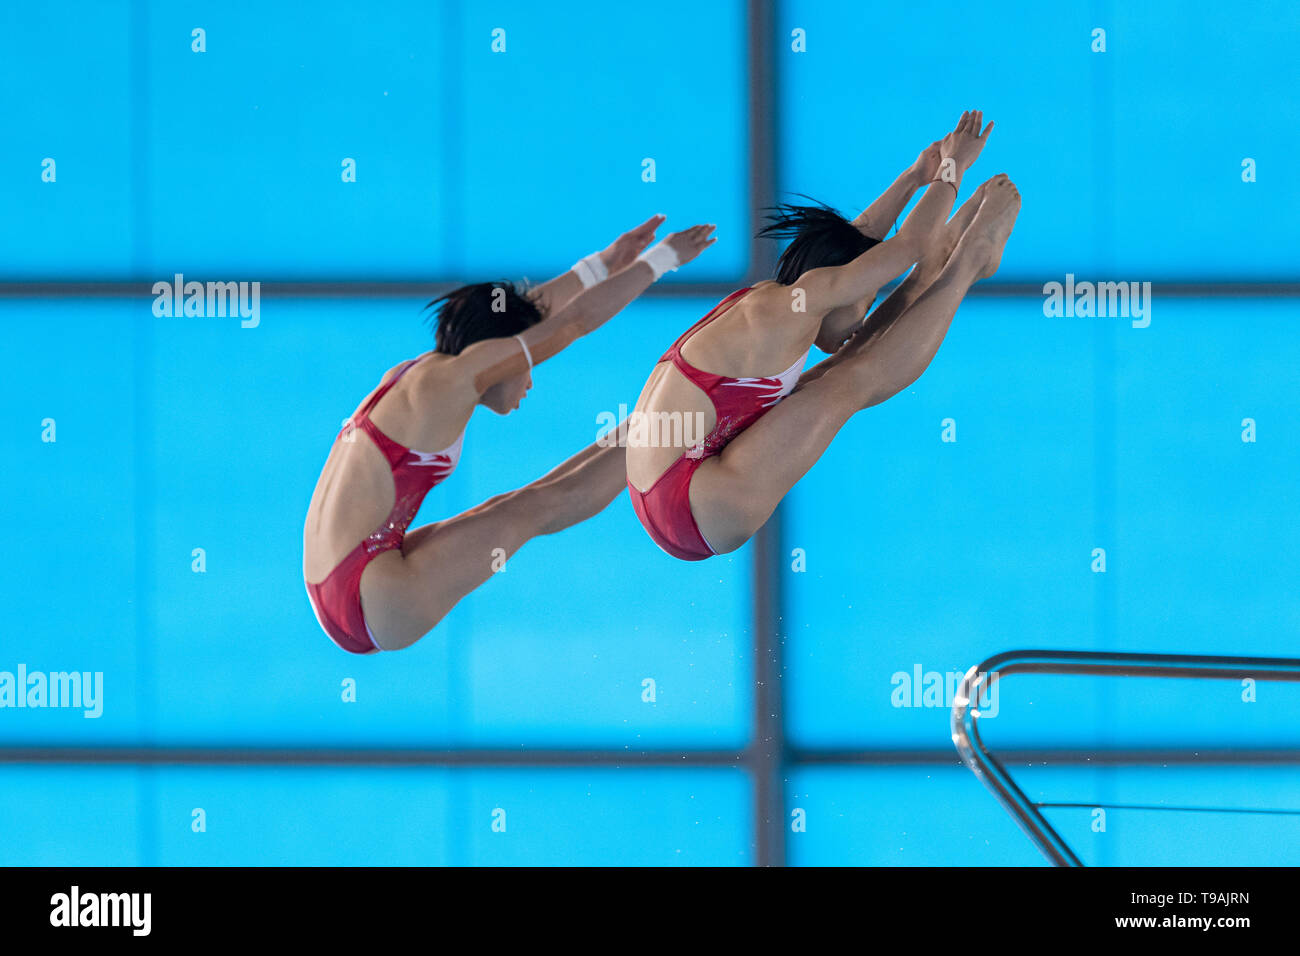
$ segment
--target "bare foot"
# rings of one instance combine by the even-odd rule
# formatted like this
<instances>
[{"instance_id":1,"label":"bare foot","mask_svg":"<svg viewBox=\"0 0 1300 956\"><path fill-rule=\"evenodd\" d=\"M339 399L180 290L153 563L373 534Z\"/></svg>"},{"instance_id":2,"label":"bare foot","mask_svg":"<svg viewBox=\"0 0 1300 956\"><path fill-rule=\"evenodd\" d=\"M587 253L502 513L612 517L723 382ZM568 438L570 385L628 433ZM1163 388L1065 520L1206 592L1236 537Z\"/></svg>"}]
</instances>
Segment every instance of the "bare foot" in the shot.
<instances>
[{"instance_id":1,"label":"bare foot","mask_svg":"<svg viewBox=\"0 0 1300 956\"><path fill-rule=\"evenodd\" d=\"M1004 247L1010 235L1021 205L1021 197L1015 186L1005 174L999 174L983 185L984 195L975 215L954 250L953 257L966 260L975 268L977 280L992 276L998 269Z\"/></svg>"}]
</instances>

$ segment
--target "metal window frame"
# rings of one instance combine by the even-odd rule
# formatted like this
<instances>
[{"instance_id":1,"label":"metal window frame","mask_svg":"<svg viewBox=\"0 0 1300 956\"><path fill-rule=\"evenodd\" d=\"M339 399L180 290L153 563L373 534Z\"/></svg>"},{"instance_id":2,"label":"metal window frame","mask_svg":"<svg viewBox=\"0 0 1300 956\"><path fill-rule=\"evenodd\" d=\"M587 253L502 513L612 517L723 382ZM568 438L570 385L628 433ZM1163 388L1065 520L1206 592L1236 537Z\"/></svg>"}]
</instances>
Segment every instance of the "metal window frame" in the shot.
<instances>
[{"instance_id":1,"label":"metal window frame","mask_svg":"<svg viewBox=\"0 0 1300 956\"><path fill-rule=\"evenodd\" d=\"M1191 679L1245 679L1300 682L1300 659L1259 657L1071 651L1019 650L1000 653L967 671L956 695L951 715L952 740L963 763L977 776L1047 859L1055 866L1082 867L1083 863L1006 770L1005 765L988 749L979 732L979 695L991 689L1002 678L1019 673Z\"/></svg>"}]
</instances>

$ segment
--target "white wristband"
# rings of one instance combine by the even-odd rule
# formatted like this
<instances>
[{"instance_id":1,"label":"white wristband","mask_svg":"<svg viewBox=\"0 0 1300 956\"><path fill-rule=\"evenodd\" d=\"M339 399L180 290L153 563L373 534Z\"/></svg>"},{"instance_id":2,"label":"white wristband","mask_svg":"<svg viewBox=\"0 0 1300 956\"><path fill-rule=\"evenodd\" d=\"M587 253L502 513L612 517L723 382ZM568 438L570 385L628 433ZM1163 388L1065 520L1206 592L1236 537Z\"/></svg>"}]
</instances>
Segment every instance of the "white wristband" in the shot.
<instances>
[{"instance_id":1,"label":"white wristband","mask_svg":"<svg viewBox=\"0 0 1300 956\"><path fill-rule=\"evenodd\" d=\"M651 268L656 281L667 271L675 271L680 263L676 252L666 239L637 256L638 260L646 263Z\"/></svg>"},{"instance_id":2,"label":"white wristband","mask_svg":"<svg viewBox=\"0 0 1300 956\"><path fill-rule=\"evenodd\" d=\"M608 270L598 253L593 253L580 260L570 270L576 273L585 290L605 280L608 276Z\"/></svg>"},{"instance_id":3,"label":"white wristband","mask_svg":"<svg viewBox=\"0 0 1300 956\"><path fill-rule=\"evenodd\" d=\"M515 335L514 337L520 344L528 364L529 371L531 372L534 367L534 365L530 350L521 335Z\"/></svg>"}]
</instances>

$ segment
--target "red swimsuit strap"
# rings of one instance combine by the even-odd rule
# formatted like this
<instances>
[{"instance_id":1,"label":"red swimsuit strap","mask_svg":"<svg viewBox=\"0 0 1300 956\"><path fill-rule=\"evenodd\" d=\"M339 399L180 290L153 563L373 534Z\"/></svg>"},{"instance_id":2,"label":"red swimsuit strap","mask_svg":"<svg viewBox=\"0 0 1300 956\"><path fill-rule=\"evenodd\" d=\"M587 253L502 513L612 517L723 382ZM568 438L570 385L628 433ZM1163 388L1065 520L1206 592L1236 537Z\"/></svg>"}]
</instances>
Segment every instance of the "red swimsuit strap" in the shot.
<instances>
[{"instance_id":1,"label":"red swimsuit strap","mask_svg":"<svg viewBox=\"0 0 1300 956\"><path fill-rule=\"evenodd\" d=\"M365 404L360 411L356 424L360 424L362 420L368 421L370 413L378 402L383 398L400 379L419 359L410 359L399 367L398 372L386 383L379 388Z\"/></svg>"},{"instance_id":2,"label":"red swimsuit strap","mask_svg":"<svg viewBox=\"0 0 1300 956\"><path fill-rule=\"evenodd\" d=\"M750 291L751 287L746 287L733 292L721 301L701 319L682 334L659 360L660 362L672 360L675 365L686 364L680 353L681 348L690 337L703 327L723 314L732 303L741 296Z\"/></svg>"}]
</instances>

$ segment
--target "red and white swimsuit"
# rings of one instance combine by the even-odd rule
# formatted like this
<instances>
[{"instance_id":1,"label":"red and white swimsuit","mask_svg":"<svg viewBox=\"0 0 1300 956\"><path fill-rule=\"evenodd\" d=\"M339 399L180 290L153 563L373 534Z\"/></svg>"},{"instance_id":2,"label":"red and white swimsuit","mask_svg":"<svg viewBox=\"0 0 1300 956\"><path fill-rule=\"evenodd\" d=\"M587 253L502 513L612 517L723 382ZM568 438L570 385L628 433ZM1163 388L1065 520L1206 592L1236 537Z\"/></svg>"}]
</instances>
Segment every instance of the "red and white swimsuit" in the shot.
<instances>
[{"instance_id":1,"label":"red and white swimsuit","mask_svg":"<svg viewBox=\"0 0 1300 956\"><path fill-rule=\"evenodd\" d=\"M395 504L384 522L346 555L324 580L317 584L306 583L306 590L318 620L327 635L341 648L352 653L367 654L379 649L365 621L360 594L361 576L367 566L378 554L401 547L406 531L429 491L448 477L456 467L460 456L464 433L449 447L439 452L420 452L398 444L378 429L368 416L375 405L419 359L407 362L362 408L353 424L366 433L388 460L395 488Z\"/></svg>"},{"instance_id":2,"label":"red and white swimsuit","mask_svg":"<svg viewBox=\"0 0 1300 956\"><path fill-rule=\"evenodd\" d=\"M687 450L643 493L629 483L629 494L636 514L651 537L664 552L683 560L702 560L717 553L701 534L691 511L689 489L693 474L707 458L717 455L741 432L750 426L795 388L808 356L807 352L779 376L732 378L696 369L682 357L681 348L692 335L724 312L750 289L746 288L732 293L678 339L658 362L671 361L678 370L708 396L715 410L716 425L703 442Z\"/></svg>"}]
</instances>

